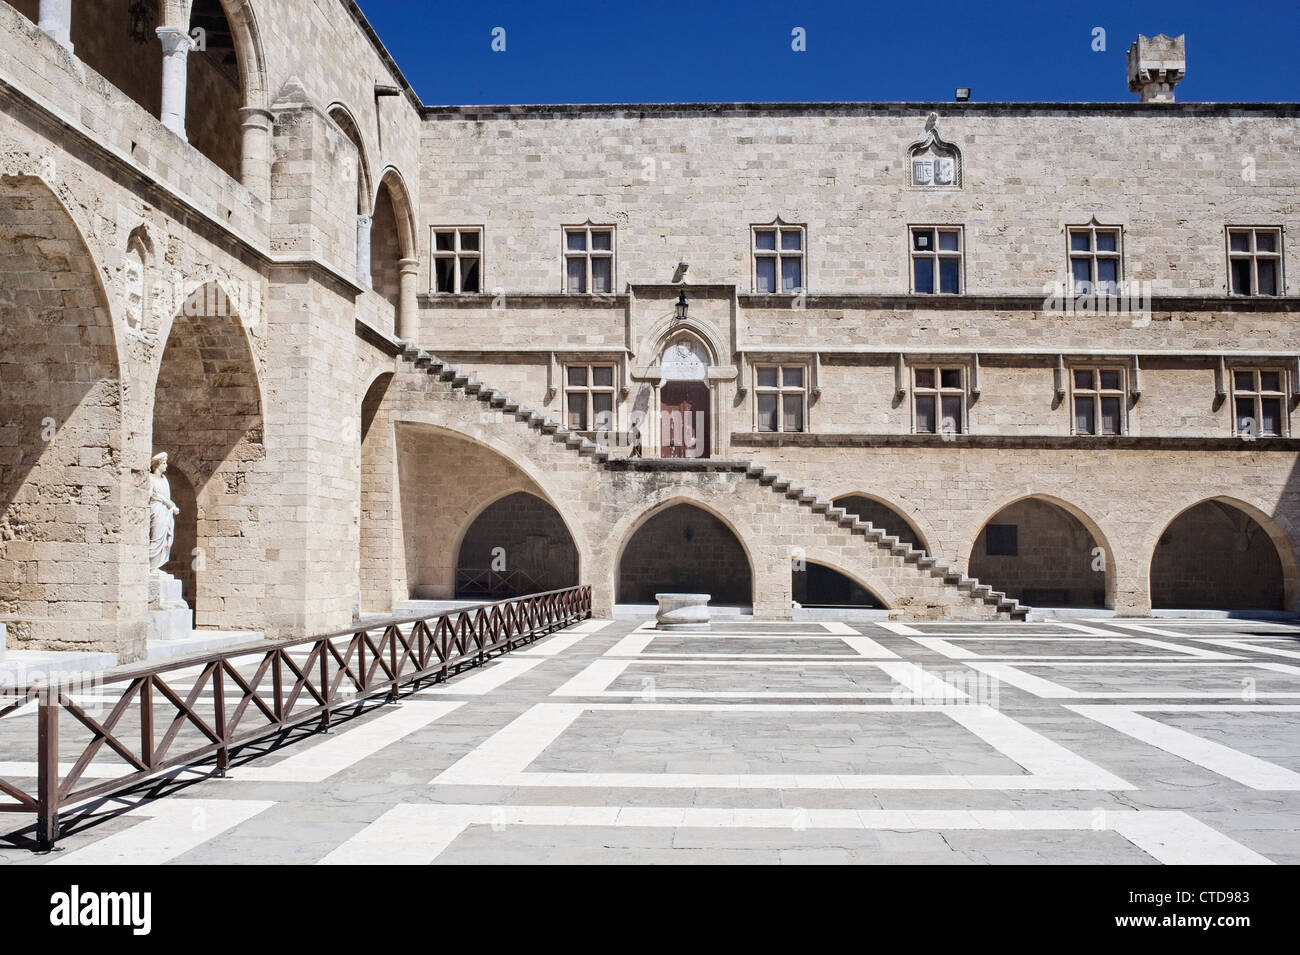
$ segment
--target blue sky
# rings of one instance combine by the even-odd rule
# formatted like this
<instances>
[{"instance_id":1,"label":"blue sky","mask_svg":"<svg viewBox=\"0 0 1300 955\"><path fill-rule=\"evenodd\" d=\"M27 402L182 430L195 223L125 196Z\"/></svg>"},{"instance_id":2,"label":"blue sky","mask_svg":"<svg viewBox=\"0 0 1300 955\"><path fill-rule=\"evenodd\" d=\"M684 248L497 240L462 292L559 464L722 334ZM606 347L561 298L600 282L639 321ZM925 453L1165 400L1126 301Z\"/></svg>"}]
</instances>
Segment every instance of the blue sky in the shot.
<instances>
[{"instance_id":1,"label":"blue sky","mask_svg":"<svg viewBox=\"0 0 1300 955\"><path fill-rule=\"evenodd\" d=\"M464 2L441 0L359 0L361 7L420 96L428 104L733 101L951 101L955 86L970 86L979 101L1124 101L1134 99L1125 88L1125 51L1137 34L1187 34L1188 76L1177 89L1177 99L1189 101L1294 101L1300 99L1300 1L1234 4L1220 0L1068 3L1057 0L975 3L947 0L912 3L747 0L743 2L667 0L528 0ZM806 31L806 52L791 50L793 28ZM491 50L495 27L505 28L505 52ZM1105 29L1105 52L1092 50L1096 27Z\"/></svg>"}]
</instances>

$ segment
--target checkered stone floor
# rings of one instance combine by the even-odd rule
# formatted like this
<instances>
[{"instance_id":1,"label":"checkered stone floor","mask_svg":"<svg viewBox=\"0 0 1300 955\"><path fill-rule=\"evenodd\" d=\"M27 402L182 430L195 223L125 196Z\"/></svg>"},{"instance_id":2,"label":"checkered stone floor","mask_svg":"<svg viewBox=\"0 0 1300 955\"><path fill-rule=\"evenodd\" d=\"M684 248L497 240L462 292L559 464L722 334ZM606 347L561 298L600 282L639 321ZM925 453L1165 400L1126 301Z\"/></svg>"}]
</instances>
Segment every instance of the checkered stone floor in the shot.
<instances>
[{"instance_id":1,"label":"checkered stone floor","mask_svg":"<svg viewBox=\"0 0 1300 955\"><path fill-rule=\"evenodd\" d=\"M229 779L211 778L208 766L178 772L159 793L145 789L66 813L60 852L36 855L21 832L0 839L0 862L9 864L618 862L1091 863L1299 863L1300 859L1300 627L1275 622L1166 620L971 624L721 623L709 634L662 634L633 622L589 621L389 705L373 704L326 736L304 731L290 745L240 753ZM0 777L31 773L30 755L9 741L35 717L22 711L0 721Z\"/></svg>"}]
</instances>

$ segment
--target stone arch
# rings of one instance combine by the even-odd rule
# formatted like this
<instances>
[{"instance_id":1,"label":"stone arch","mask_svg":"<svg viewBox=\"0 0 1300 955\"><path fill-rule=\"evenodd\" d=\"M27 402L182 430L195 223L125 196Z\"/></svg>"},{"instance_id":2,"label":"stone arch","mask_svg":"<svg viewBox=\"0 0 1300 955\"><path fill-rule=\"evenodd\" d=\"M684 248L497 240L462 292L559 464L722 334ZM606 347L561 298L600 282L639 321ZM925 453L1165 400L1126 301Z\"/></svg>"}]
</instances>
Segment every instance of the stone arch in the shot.
<instances>
[{"instance_id":1,"label":"stone arch","mask_svg":"<svg viewBox=\"0 0 1300 955\"><path fill-rule=\"evenodd\" d=\"M329 106L326 111L329 118L338 126L340 131L353 145L357 151L357 162L355 171L357 192L356 213L368 217L371 213L377 189L373 183L370 161L359 126L352 111L343 103L336 101Z\"/></svg>"},{"instance_id":2,"label":"stone arch","mask_svg":"<svg viewBox=\"0 0 1300 955\"><path fill-rule=\"evenodd\" d=\"M123 281L124 285L124 303L123 314L129 327L140 331L153 324L148 321L155 256L153 243L146 226L142 224L130 232L124 253Z\"/></svg>"},{"instance_id":3,"label":"stone arch","mask_svg":"<svg viewBox=\"0 0 1300 955\"><path fill-rule=\"evenodd\" d=\"M805 607L859 607L873 609L882 609L889 606L874 589L860 580L856 576L822 560L804 559L802 571L797 564L792 564L792 593L794 601Z\"/></svg>"},{"instance_id":4,"label":"stone arch","mask_svg":"<svg viewBox=\"0 0 1300 955\"><path fill-rule=\"evenodd\" d=\"M677 322L671 313L653 325L643 340L643 353L653 356L652 360L658 361L668 346L681 337L691 338L703 347L707 355L710 365L722 365L722 357L726 352L724 345L717 334L707 325L692 318Z\"/></svg>"},{"instance_id":5,"label":"stone arch","mask_svg":"<svg viewBox=\"0 0 1300 955\"><path fill-rule=\"evenodd\" d=\"M1028 494L1007 502L983 522L969 550L968 574L1029 605L1077 607L1114 607L1115 594L1115 560L1111 545L1099 526L1079 507L1059 497L1043 494ZM1016 527L1014 555L989 554L988 527L993 524L1012 524Z\"/></svg>"},{"instance_id":6,"label":"stone arch","mask_svg":"<svg viewBox=\"0 0 1300 955\"><path fill-rule=\"evenodd\" d=\"M499 494L478 512L457 537L455 597L460 598L482 597L496 599L575 586L580 582L578 549L563 520L553 505L530 491L514 491Z\"/></svg>"},{"instance_id":7,"label":"stone arch","mask_svg":"<svg viewBox=\"0 0 1300 955\"><path fill-rule=\"evenodd\" d=\"M754 600L755 563L742 535L722 514L698 500L676 496L643 511L621 539L614 565L616 572L616 602L652 602L655 590L710 592L713 603L752 605Z\"/></svg>"},{"instance_id":8,"label":"stone arch","mask_svg":"<svg viewBox=\"0 0 1300 955\"><path fill-rule=\"evenodd\" d=\"M190 294L173 320L160 358L154 388L152 426L153 452L165 451L193 485L196 500L195 615L196 626L234 626L242 622L240 601L231 599L256 564L253 540L244 533L256 522L246 488L252 475L265 456L263 407L257 363L234 299L217 282L209 281Z\"/></svg>"},{"instance_id":9,"label":"stone arch","mask_svg":"<svg viewBox=\"0 0 1300 955\"><path fill-rule=\"evenodd\" d=\"M924 516L914 511L909 514L886 499L878 495L860 491L852 491L837 496L832 500L835 505L841 507L893 535L931 554L930 544L931 534Z\"/></svg>"},{"instance_id":10,"label":"stone arch","mask_svg":"<svg viewBox=\"0 0 1300 955\"><path fill-rule=\"evenodd\" d=\"M450 599L454 594L456 565L463 534L476 515L495 501L514 492L527 491L555 510L566 534L577 549L579 567L588 565L584 542L563 502L549 488L553 477L539 473L536 465L494 434L479 434L470 429L462 431L431 420L427 415L402 413L395 415L398 498L394 505L397 511L399 549L394 577L400 598Z\"/></svg>"},{"instance_id":11,"label":"stone arch","mask_svg":"<svg viewBox=\"0 0 1300 955\"><path fill-rule=\"evenodd\" d=\"M1221 494L1186 506L1167 522L1153 544L1148 574L1151 607L1159 609L1281 610L1295 607L1297 594L1297 558L1287 534L1269 514L1242 500Z\"/></svg>"},{"instance_id":12,"label":"stone arch","mask_svg":"<svg viewBox=\"0 0 1300 955\"><path fill-rule=\"evenodd\" d=\"M125 589L134 581L143 588L147 566L144 548L127 517L128 508L143 507L140 491L127 480L129 451L123 421L126 400L109 300L100 271L69 210L43 180L30 176L0 176L0 445L0 619L6 623L11 647L54 648L91 645L133 656L143 647L143 599L137 609ZM94 572L93 586L83 575Z\"/></svg>"},{"instance_id":13,"label":"stone arch","mask_svg":"<svg viewBox=\"0 0 1300 955\"><path fill-rule=\"evenodd\" d=\"M416 261L416 248L414 212L409 192L401 175L394 167L389 166L382 173L372 201L370 241L370 275L373 288L397 310L401 309L403 269Z\"/></svg>"}]
</instances>

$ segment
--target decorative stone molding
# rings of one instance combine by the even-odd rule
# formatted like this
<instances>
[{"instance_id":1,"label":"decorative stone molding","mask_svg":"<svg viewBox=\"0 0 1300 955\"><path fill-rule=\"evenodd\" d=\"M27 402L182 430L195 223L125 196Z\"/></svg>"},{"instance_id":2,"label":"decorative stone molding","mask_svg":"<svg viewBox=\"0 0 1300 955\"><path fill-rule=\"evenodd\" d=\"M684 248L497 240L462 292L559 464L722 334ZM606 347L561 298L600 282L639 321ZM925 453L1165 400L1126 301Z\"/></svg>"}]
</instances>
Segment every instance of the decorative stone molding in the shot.
<instances>
[{"instance_id":1,"label":"decorative stone molding","mask_svg":"<svg viewBox=\"0 0 1300 955\"><path fill-rule=\"evenodd\" d=\"M910 186L917 188L961 188L963 179L963 166L961 150L955 145L943 139L937 129L937 114L932 112L926 119L924 135L908 146L908 181Z\"/></svg>"}]
</instances>

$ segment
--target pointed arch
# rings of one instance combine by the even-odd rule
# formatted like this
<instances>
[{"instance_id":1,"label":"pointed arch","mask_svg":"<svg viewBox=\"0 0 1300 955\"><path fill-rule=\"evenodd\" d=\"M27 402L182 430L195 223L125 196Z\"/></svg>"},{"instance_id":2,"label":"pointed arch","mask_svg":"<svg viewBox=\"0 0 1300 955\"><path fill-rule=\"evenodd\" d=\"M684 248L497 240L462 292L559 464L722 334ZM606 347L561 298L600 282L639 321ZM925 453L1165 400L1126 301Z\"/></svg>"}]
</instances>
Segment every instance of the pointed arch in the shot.
<instances>
[{"instance_id":1,"label":"pointed arch","mask_svg":"<svg viewBox=\"0 0 1300 955\"><path fill-rule=\"evenodd\" d=\"M885 530L890 534L931 554L930 543L931 533L924 515L914 510L905 510L889 500L873 493L855 490L835 496L832 503Z\"/></svg>"},{"instance_id":2,"label":"pointed arch","mask_svg":"<svg viewBox=\"0 0 1300 955\"><path fill-rule=\"evenodd\" d=\"M356 211L358 215L368 216L372 213L376 192L368 152L358 124L352 111L342 102L336 101L327 108L327 115L357 150L357 196Z\"/></svg>"},{"instance_id":3,"label":"pointed arch","mask_svg":"<svg viewBox=\"0 0 1300 955\"><path fill-rule=\"evenodd\" d=\"M968 574L1012 597L1035 606L1115 606L1116 566L1113 550L1101 528L1082 508L1058 496L1033 492L1008 501L982 522L968 552ZM990 540L989 525L1011 526L1015 531L1000 532Z\"/></svg>"},{"instance_id":4,"label":"pointed arch","mask_svg":"<svg viewBox=\"0 0 1300 955\"><path fill-rule=\"evenodd\" d=\"M1267 513L1242 499L1220 494L1183 507L1164 527L1153 543L1148 575L1152 609L1296 610L1300 576L1295 550L1284 529Z\"/></svg>"},{"instance_id":5,"label":"pointed arch","mask_svg":"<svg viewBox=\"0 0 1300 955\"><path fill-rule=\"evenodd\" d=\"M481 507L457 537L455 597L506 597L576 586L579 581L579 551L561 516L554 506L532 491L516 490L499 494L487 504Z\"/></svg>"},{"instance_id":6,"label":"pointed arch","mask_svg":"<svg viewBox=\"0 0 1300 955\"><path fill-rule=\"evenodd\" d=\"M804 607L858 607L866 609L883 609L889 607L884 599L871 587L856 576L824 560L804 559L798 563L792 562L792 594L794 601Z\"/></svg>"},{"instance_id":7,"label":"pointed arch","mask_svg":"<svg viewBox=\"0 0 1300 955\"><path fill-rule=\"evenodd\" d=\"M699 500L685 496L677 496L658 503L642 512L624 533L616 553L616 602L653 602L655 591L690 590L711 593L713 603L751 605L754 601L755 562L743 536L723 514Z\"/></svg>"}]
</instances>

